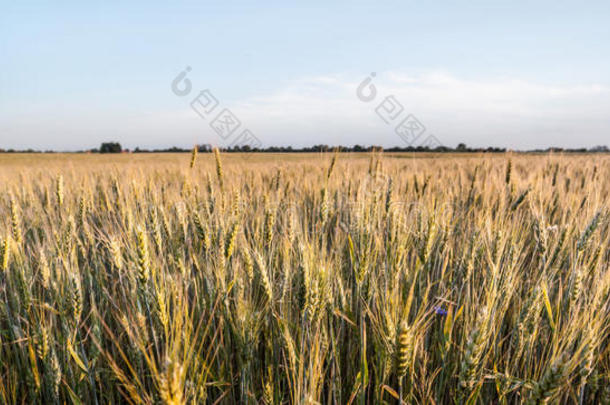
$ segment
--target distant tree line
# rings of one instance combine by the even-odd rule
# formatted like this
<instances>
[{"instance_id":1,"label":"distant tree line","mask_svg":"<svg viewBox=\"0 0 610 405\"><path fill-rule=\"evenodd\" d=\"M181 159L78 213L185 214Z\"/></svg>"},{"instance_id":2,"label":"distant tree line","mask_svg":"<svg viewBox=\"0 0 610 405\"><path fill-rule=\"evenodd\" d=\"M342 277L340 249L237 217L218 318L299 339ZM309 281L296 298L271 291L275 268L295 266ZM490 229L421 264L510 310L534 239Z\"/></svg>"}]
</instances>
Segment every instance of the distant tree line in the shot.
<instances>
[{"instance_id":1,"label":"distant tree line","mask_svg":"<svg viewBox=\"0 0 610 405\"><path fill-rule=\"evenodd\" d=\"M107 142L106 143L102 143L99 150L99 153L120 153L122 152L122 148L119 142Z\"/></svg>"},{"instance_id":2,"label":"distant tree line","mask_svg":"<svg viewBox=\"0 0 610 405\"><path fill-rule=\"evenodd\" d=\"M310 147L294 148L290 146L272 146L264 148L253 148L248 145L226 147L219 147L221 151L229 153L235 152L284 153L301 153L324 152L339 150L343 152L368 152L376 150L383 150L387 152L429 152L448 153L452 152L469 153L506 153L506 148L493 147L481 148L471 148L460 142L457 147L437 146L433 148L426 146L411 146L383 148L375 145L364 146L360 145L348 146L331 146L323 144L314 145ZM181 153L190 152L192 148L173 147L162 149L144 149L137 147L131 151L127 149L123 149L119 142L103 142L99 148L74 152L78 153ZM569 148L551 147L544 149L524 150L518 152L543 153L553 152L558 153L609 153L610 149L606 146L601 145L590 148ZM30 149L24 150L4 149L0 148L0 153L41 153L43 152ZM212 146L208 144L198 145L198 152L208 152L212 150ZM43 153L53 153L56 151L48 150Z\"/></svg>"}]
</instances>

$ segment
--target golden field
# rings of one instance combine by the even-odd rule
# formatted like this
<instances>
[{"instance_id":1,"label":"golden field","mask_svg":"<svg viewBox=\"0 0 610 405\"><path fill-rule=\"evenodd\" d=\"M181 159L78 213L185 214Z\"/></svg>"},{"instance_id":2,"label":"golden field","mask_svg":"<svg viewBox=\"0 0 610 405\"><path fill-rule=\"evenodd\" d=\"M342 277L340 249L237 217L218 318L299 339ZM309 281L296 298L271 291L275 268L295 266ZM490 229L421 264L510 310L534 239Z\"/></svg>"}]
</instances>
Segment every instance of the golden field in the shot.
<instances>
[{"instance_id":1,"label":"golden field","mask_svg":"<svg viewBox=\"0 0 610 405\"><path fill-rule=\"evenodd\" d=\"M174 404L199 403L330 404L417 403L421 404L610 403L609 307L610 291L610 155L432 154L200 154L81 154L0 154L0 403Z\"/></svg>"}]
</instances>

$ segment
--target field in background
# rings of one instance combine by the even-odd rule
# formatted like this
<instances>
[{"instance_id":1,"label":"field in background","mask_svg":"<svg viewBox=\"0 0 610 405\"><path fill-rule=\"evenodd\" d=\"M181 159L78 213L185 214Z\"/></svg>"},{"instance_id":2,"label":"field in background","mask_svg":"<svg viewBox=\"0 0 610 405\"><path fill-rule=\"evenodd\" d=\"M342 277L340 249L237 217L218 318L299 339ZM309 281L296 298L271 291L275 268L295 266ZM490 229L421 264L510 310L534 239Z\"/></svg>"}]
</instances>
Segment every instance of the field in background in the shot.
<instances>
[{"instance_id":1,"label":"field in background","mask_svg":"<svg viewBox=\"0 0 610 405\"><path fill-rule=\"evenodd\" d=\"M0 403L335 403L423 403L610 403L609 308L610 264L610 155L460 155L359 153L355 154L206 154L98 154L0 154L0 355Z\"/></svg>"}]
</instances>

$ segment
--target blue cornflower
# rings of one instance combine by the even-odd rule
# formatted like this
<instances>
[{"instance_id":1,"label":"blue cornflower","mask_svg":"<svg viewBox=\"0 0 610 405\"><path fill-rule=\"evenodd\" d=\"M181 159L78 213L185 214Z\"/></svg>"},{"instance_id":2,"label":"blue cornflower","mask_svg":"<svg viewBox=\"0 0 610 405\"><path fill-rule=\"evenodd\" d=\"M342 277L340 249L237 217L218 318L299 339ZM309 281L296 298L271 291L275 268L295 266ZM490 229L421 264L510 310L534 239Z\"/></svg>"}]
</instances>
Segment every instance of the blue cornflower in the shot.
<instances>
[{"instance_id":1,"label":"blue cornflower","mask_svg":"<svg viewBox=\"0 0 610 405\"><path fill-rule=\"evenodd\" d=\"M435 305L434 310L436 314L441 316L445 316L447 315L447 311L441 307Z\"/></svg>"}]
</instances>

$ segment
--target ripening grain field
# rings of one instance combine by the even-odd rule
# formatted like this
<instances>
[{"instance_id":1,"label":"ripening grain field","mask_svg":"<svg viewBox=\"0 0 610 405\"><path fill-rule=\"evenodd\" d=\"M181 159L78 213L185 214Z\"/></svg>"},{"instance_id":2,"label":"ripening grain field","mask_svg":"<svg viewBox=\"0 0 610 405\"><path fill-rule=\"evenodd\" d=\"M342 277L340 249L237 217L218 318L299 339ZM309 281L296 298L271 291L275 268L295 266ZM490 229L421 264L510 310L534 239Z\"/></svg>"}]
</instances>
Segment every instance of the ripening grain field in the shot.
<instances>
[{"instance_id":1,"label":"ripening grain field","mask_svg":"<svg viewBox=\"0 0 610 405\"><path fill-rule=\"evenodd\" d=\"M175 404L193 403L294 404L394 404L399 402L425 404L610 403L609 304L610 280L610 157L606 155L507 155L343 154L245 155L208 153L147 155L0 155L0 403Z\"/></svg>"}]
</instances>

